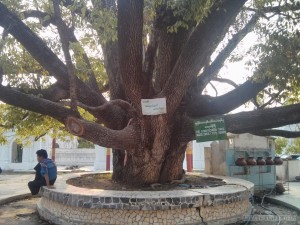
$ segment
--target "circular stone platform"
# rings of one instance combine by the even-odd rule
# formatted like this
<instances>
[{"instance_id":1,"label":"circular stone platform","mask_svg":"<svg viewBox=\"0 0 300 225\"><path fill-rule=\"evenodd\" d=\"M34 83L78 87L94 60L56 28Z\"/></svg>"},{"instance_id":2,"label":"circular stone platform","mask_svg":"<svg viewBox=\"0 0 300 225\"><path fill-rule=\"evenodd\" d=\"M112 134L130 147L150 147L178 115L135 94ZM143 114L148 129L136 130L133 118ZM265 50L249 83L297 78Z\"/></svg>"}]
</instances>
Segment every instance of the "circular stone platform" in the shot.
<instances>
[{"instance_id":1,"label":"circular stone platform","mask_svg":"<svg viewBox=\"0 0 300 225\"><path fill-rule=\"evenodd\" d=\"M42 187L41 192L42 197L37 206L40 216L46 220L59 225L120 225L151 225L172 224L177 225L222 224L228 224L246 220L251 210L251 206L249 198L253 192L254 184L244 180L228 177L214 176L214 177L223 179L227 185L198 189L194 189L167 191L117 191L93 189L81 188L66 184L66 180L58 182L54 189L50 189L46 187Z\"/></svg>"}]
</instances>

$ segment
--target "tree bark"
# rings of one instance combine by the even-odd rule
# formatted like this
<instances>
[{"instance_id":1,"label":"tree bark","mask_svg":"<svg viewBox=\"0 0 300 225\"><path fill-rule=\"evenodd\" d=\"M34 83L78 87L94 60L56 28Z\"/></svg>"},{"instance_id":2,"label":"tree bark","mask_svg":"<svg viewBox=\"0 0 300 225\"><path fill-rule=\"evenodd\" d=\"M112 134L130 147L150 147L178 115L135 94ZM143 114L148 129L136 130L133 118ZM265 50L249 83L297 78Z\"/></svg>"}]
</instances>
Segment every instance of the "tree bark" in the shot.
<instances>
[{"instance_id":1,"label":"tree bark","mask_svg":"<svg viewBox=\"0 0 300 225\"><path fill-rule=\"evenodd\" d=\"M145 118L144 124L147 124L146 139L137 143L137 147L134 149L126 149L127 159L124 159L124 151L114 159L118 165L116 169L114 167L113 179L119 182L135 185L140 185L158 183L167 183L173 180L181 179L182 173L182 168L184 157L186 142L184 143L178 142L179 133L175 121L164 115L160 115L149 118ZM177 118L176 122L181 119L182 118ZM140 137L140 141L144 138ZM121 164L123 165L121 171Z\"/></svg>"}]
</instances>

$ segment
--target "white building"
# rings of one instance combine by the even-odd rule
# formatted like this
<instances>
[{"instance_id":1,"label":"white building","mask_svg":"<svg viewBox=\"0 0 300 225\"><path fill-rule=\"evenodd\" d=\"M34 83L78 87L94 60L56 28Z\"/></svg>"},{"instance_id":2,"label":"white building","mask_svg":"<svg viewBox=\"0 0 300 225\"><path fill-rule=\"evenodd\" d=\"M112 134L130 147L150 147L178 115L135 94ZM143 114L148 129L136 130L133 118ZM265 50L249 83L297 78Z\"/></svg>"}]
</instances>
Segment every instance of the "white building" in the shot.
<instances>
[{"instance_id":1,"label":"white building","mask_svg":"<svg viewBox=\"0 0 300 225\"><path fill-rule=\"evenodd\" d=\"M211 142L204 142L198 143L195 141L192 142L193 160L193 170L198 171L204 171L205 169L205 164L204 151L204 147L210 147ZM187 163L186 158L183 163L183 169L187 170Z\"/></svg>"},{"instance_id":2,"label":"white building","mask_svg":"<svg viewBox=\"0 0 300 225\"><path fill-rule=\"evenodd\" d=\"M14 132L6 132L7 142L6 144L0 146L0 167L4 170L32 170L37 163L36 155L36 151L40 149L44 149L48 151L48 154L51 158L52 139L49 135L42 138L37 141L31 140L31 144L25 145L20 145L15 142L15 136ZM60 148L67 149L72 149L77 148L78 143L76 139L68 142L56 141Z\"/></svg>"},{"instance_id":3,"label":"white building","mask_svg":"<svg viewBox=\"0 0 300 225\"><path fill-rule=\"evenodd\" d=\"M20 145L15 142L15 136L14 132L6 132L7 144L0 145L0 167L4 170L10 170L21 171L32 170L37 163L36 156L36 150L43 149L47 150L49 157L52 158L52 138L47 135L37 141L31 140L30 145ZM78 144L77 139L67 141L62 141L56 140L57 146L55 153L55 161L58 166L93 166L95 170L103 171L107 169L107 154L110 154L110 170L112 170L112 150L102 147L96 145L95 149L87 149L77 148ZM193 169L198 171L200 170L204 170L205 166L204 157L204 147L210 147L210 142L197 143L194 141L192 145L193 153ZM186 171L187 167L186 160L184 160L183 167Z\"/></svg>"}]
</instances>

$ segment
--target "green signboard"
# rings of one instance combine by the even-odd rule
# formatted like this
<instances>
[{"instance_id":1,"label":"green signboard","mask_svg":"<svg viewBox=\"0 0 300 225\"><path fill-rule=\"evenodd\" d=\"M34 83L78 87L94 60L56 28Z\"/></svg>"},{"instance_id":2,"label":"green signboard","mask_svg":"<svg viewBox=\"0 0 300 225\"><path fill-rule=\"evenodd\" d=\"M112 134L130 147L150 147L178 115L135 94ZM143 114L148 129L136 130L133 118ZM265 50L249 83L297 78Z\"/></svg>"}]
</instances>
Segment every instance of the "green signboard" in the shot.
<instances>
[{"instance_id":1,"label":"green signboard","mask_svg":"<svg viewBox=\"0 0 300 225\"><path fill-rule=\"evenodd\" d=\"M218 140L222 140L226 139L226 132L224 118L222 117L208 117L201 119L197 120L196 119L194 124L196 136L196 141L199 142L211 141Z\"/></svg>"}]
</instances>

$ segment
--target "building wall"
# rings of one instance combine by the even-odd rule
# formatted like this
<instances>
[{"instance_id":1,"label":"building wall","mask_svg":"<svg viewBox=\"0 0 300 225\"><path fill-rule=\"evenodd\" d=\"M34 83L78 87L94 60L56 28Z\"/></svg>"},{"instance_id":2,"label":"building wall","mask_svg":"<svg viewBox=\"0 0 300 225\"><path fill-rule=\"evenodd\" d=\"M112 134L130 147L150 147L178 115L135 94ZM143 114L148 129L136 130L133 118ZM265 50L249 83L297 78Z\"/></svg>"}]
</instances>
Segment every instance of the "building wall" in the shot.
<instances>
[{"instance_id":1,"label":"building wall","mask_svg":"<svg viewBox=\"0 0 300 225\"><path fill-rule=\"evenodd\" d=\"M205 167L205 163L204 150L205 147L209 147L211 143L212 142L204 142L198 143L195 141L193 141L193 169L199 171L204 171Z\"/></svg>"},{"instance_id":2,"label":"building wall","mask_svg":"<svg viewBox=\"0 0 300 225\"><path fill-rule=\"evenodd\" d=\"M55 157L55 161L57 166L93 166L95 161L96 153L95 155L96 151L95 149L87 149L83 148L77 149L73 149L57 148L56 150Z\"/></svg>"},{"instance_id":3,"label":"building wall","mask_svg":"<svg viewBox=\"0 0 300 225\"><path fill-rule=\"evenodd\" d=\"M212 142L211 147L205 149L205 172L208 174L228 176L236 177L250 181L254 183L256 191L273 188L275 184L276 180L276 170L275 166L235 166L235 160L239 157L244 157L245 159L250 156L253 156L254 158L271 156L274 157L274 138L261 137L248 134L235 135L229 134L229 140L224 140L216 142Z\"/></svg>"},{"instance_id":4,"label":"building wall","mask_svg":"<svg viewBox=\"0 0 300 225\"><path fill-rule=\"evenodd\" d=\"M247 134L230 135L232 136L229 135L229 142L231 144L230 148L249 148L268 149L274 149L275 147L274 138L270 138L257 136L251 134L245 133ZM233 143L231 143L230 142L232 141L230 139L233 139Z\"/></svg>"},{"instance_id":5,"label":"building wall","mask_svg":"<svg viewBox=\"0 0 300 225\"><path fill-rule=\"evenodd\" d=\"M107 152L107 148L99 146L96 146L95 151L94 169L96 170L105 171L106 169ZM110 154L109 160L110 162L110 170L114 169L113 168L113 159L112 150L110 149L108 150Z\"/></svg>"},{"instance_id":6,"label":"building wall","mask_svg":"<svg viewBox=\"0 0 300 225\"><path fill-rule=\"evenodd\" d=\"M4 170L32 170L37 163L36 154L37 149L43 149L47 150L49 157L51 158L52 139L49 135L42 138L37 141L31 140L31 144L23 145L22 162L16 163L13 159L13 152L12 150L14 146L15 137L14 132L6 132L7 144L0 145L0 167ZM60 146L69 147L73 147L77 144L77 140L70 140L69 142L57 141Z\"/></svg>"},{"instance_id":7,"label":"building wall","mask_svg":"<svg viewBox=\"0 0 300 225\"><path fill-rule=\"evenodd\" d=\"M95 149L77 149L77 140L73 140L63 141L57 140L56 142L60 148L56 148L56 154L55 160L58 166L94 166L94 169L104 171L106 170L107 153L107 149L103 147L97 145ZM16 163L12 162L12 151L13 143L15 138L13 132L8 132L7 135L8 139L8 143L4 145L0 145L0 167L5 170L32 170L37 163L36 156L36 151L41 148L47 150L50 159L52 156L52 139L50 136L46 136L42 139L35 141L32 140L31 144L27 146L23 146L22 163ZM204 151L204 147L210 146L210 142L197 143L195 140L192 144L193 152L193 169L199 171L203 171L205 167ZM110 171L113 167L113 157L111 149L110 151ZM183 164L183 168L186 170L187 169L186 160L184 160Z\"/></svg>"},{"instance_id":8,"label":"building wall","mask_svg":"<svg viewBox=\"0 0 300 225\"><path fill-rule=\"evenodd\" d=\"M282 165L276 166L276 175L279 181L294 181L296 176L300 176L300 160L291 160L287 161L284 161Z\"/></svg>"}]
</instances>

